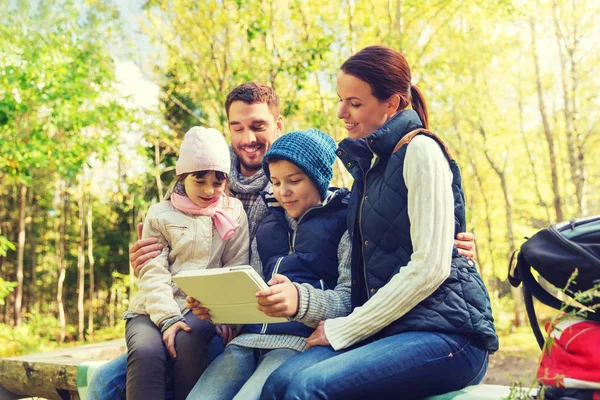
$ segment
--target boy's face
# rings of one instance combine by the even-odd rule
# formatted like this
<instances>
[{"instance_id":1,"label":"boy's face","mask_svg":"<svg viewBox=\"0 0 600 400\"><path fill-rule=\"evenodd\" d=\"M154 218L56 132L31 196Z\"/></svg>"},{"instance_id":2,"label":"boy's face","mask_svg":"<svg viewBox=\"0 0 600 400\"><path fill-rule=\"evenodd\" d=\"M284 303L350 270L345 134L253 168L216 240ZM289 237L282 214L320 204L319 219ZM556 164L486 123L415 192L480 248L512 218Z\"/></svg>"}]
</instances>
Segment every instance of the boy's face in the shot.
<instances>
[{"instance_id":1,"label":"boy's face","mask_svg":"<svg viewBox=\"0 0 600 400\"><path fill-rule=\"evenodd\" d=\"M308 176L299 168L295 165L285 160L278 160L269 163L270 178L273 185L273 192L275 197L279 203L292 218L298 218L302 215L309 209L322 203L318 189Z\"/></svg>"}]
</instances>

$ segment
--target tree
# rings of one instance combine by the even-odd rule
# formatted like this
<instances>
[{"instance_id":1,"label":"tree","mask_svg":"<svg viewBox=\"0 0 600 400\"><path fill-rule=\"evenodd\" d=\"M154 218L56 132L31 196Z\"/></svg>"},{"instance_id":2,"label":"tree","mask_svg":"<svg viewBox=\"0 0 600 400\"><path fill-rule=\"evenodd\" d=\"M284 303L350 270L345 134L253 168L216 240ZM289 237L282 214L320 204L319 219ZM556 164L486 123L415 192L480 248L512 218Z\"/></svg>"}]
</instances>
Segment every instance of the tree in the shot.
<instances>
[{"instance_id":1,"label":"tree","mask_svg":"<svg viewBox=\"0 0 600 400\"><path fill-rule=\"evenodd\" d=\"M2 153L0 157L2 172L19 187L19 229L15 315L16 324L21 323L21 299L23 291L23 258L25 243L25 221L26 197L32 179L39 171L54 170L65 182L73 182L92 153L105 155L113 140L118 121L124 120L125 113L114 92L114 63L108 51L108 37L99 30L108 16L106 11L83 6L78 7L68 0L59 4L50 5L27 1L7 6L10 12L4 15L1 26L2 46L8 54L1 62L2 77L1 84L2 92L11 95L1 97L0 105ZM61 324L64 328L64 314L62 302L62 286L66 265L62 259L60 263L57 298ZM63 236L61 248L67 251ZM61 231L64 235L66 227L62 223Z\"/></svg>"}]
</instances>

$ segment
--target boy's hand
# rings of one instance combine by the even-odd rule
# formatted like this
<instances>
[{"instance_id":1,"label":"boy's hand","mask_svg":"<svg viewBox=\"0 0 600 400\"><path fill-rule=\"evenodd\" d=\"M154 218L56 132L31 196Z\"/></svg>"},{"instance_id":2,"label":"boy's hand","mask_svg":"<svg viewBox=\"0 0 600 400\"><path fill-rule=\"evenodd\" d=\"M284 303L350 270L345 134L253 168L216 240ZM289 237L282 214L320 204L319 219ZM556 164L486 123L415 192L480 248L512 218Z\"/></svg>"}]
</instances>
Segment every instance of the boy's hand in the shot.
<instances>
[{"instance_id":1,"label":"boy's hand","mask_svg":"<svg viewBox=\"0 0 600 400\"><path fill-rule=\"evenodd\" d=\"M465 257L475 259L475 242L474 244L475 236L473 233L467 232L464 232L457 234L455 242L459 254Z\"/></svg>"},{"instance_id":2,"label":"boy's hand","mask_svg":"<svg viewBox=\"0 0 600 400\"><path fill-rule=\"evenodd\" d=\"M316 346L329 346L331 345L329 341L326 336L324 328L324 321L320 321L317 327L310 337L307 338L306 345L306 349Z\"/></svg>"},{"instance_id":3,"label":"boy's hand","mask_svg":"<svg viewBox=\"0 0 600 400\"><path fill-rule=\"evenodd\" d=\"M180 321L167 328L163 333L163 342L169 353L174 360L177 357L175 349L175 338L178 331L183 330L187 332L191 332L191 328L184 322Z\"/></svg>"},{"instance_id":4,"label":"boy's hand","mask_svg":"<svg viewBox=\"0 0 600 400\"><path fill-rule=\"evenodd\" d=\"M207 308L202 306L200 302L191 296L186 296L186 308L190 309L193 314L197 316L201 320L211 320L210 310Z\"/></svg>"},{"instance_id":5,"label":"boy's hand","mask_svg":"<svg viewBox=\"0 0 600 400\"><path fill-rule=\"evenodd\" d=\"M141 239L143 226L143 223L139 223L137 227L138 241L131 246L129 250L129 257L130 263L136 275L138 275L144 265L150 260L161 254L161 251L164 246L158 243L158 239L154 237L150 237L145 239Z\"/></svg>"},{"instance_id":6,"label":"boy's hand","mask_svg":"<svg viewBox=\"0 0 600 400\"><path fill-rule=\"evenodd\" d=\"M269 316L276 317L292 317L296 315L298 311L299 296L297 288L294 285L286 276L278 274L274 274L272 278L268 283L270 287L255 293L258 300L258 304L257 309Z\"/></svg>"},{"instance_id":7,"label":"boy's hand","mask_svg":"<svg viewBox=\"0 0 600 400\"><path fill-rule=\"evenodd\" d=\"M237 334L234 328L228 325L216 325L216 331L217 335L223 339L223 344L226 345L233 339L237 336Z\"/></svg>"}]
</instances>

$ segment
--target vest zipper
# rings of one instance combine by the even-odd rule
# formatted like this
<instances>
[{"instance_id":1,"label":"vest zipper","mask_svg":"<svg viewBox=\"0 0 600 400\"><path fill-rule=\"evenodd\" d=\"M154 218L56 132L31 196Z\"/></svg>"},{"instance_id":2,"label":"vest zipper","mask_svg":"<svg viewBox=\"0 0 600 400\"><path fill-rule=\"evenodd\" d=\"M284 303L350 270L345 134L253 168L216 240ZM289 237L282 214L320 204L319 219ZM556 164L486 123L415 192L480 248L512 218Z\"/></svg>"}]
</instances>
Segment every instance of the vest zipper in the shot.
<instances>
[{"instance_id":1,"label":"vest zipper","mask_svg":"<svg viewBox=\"0 0 600 400\"><path fill-rule=\"evenodd\" d=\"M362 215L364 199L366 195L367 189L367 178L369 171L378 164L379 160L378 156L375 154L369 145L368 141L366 141L366 145L373 154L373 155L377 157L375 161L366 173L362 169L359 162L359 166L363 172L364 176L364 192L362 197L361 195L361 199L359 211L359 231L361 239L362 254L363 264L363 270L367 299L371 299L370 298L369 286L366 273L366 259L364 254L365 248L364 249L365 243L362 228Z\"/></svg>"},{"instance_id":2,"label":"vest zipper","mask_svg":"<svg viewBox=\"0 0 600 400\"><path fill-rule=\"evenodd\" d=\"M279 272L278 271L280 264L284 257L280 257L277 261L272 275L273 275ZM260 333L261 334L265 334L268 328L269 323L263 323L262 326Z\"/></svg>"},{"instance_id":3,"label":"vest zipper","mask_svg":"<svg viewBox=\"0 0 600 400\"><path fill-rule=\"evenodd\" d=\"M273 272L272 275L276 274L277 272L278 274L278 270L280 266L280 264L284 257L280 257L277 261Z\"/></svg>"},{"instance_id":4,"label":"vest zipper","mask_svg":"<svg viewBox=\"0 0 600 400\"><path fill-rule=\"evenodd\" d=\"M295 241L298 227L303 218L311 211L317 208L319 208L323 207L323 204L320 205L309 209L302 215L301 215L297 222L295 228L294 226L290 247L290 251L289 255L295 252Z\"/></svg>"}]
</instances>

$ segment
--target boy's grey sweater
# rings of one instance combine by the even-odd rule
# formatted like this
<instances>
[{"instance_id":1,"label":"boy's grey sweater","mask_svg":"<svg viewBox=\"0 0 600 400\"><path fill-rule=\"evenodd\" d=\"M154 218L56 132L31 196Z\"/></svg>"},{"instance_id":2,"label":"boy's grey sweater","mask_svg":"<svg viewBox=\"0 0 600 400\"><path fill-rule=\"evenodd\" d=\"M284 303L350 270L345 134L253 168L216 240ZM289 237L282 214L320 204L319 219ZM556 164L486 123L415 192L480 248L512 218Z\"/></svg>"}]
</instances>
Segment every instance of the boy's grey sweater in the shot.
<instances>
[{"instance_id":1,"label":"boy's grey sweater","mask_svg":"<svg viewBox=\"0 0 600 400\"><path fill-rule=\"evenodd\" d=\"M350 267L351 259L351 241L348 232L345 232L340 241L338 248L338 271L339 275L336 287L332 290L323 290L315 288L309 284L294 284L298 290L299 298L299 304L298 313L292 320L300 322L315 328L319 322L326 319L341 317L349 314L351 310L351 299L350 295L351 287ZM233 339L229 344L247 347L266 349L288 348L300 352L306 348L306 338L293 335L253 334L245 333ZM251 246L251 257L250 262L253 267L262 276L262 264L258 255L257 242L253 238ZM286 214L286 219L291 229L296 227L297 221Z\"/></svg>"}]
</instances>

